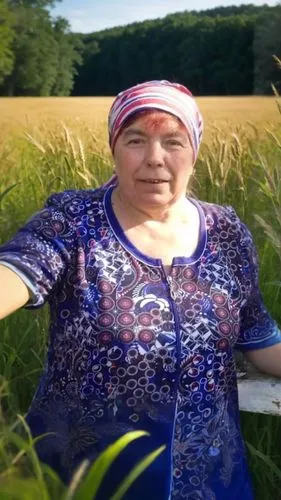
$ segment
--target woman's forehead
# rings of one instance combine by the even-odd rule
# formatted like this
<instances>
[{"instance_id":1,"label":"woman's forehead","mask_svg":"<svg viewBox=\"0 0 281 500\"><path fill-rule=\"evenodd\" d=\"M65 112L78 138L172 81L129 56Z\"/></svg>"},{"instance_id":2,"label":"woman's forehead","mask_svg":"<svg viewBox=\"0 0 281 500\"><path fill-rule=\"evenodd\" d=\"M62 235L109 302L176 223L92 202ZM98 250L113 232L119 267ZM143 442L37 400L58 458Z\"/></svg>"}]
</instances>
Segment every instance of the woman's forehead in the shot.
<instances>
[{"instance_id":1,"label":"woman's forehead","mask_svg":"<svg viewBox=\"0 0 281 500\"><path fill-rule=\"evenodd\" d=\"M163 133L186 132L186 129L184 125L177 117L172 115L169 113L161 111L150 111L148 112L140 113L127 123L123 130L135 130L139 129L143 131L148 133L159 132Z\"/></svg>"}]
</instances>

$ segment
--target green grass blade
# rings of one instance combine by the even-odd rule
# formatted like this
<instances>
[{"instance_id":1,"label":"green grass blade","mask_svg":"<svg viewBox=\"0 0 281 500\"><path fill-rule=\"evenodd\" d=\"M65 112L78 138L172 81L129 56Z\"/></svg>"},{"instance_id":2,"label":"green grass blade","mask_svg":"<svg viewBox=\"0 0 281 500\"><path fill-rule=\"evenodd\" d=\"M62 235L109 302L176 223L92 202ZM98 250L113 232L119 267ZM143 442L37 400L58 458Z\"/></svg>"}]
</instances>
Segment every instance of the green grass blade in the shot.
<instances>
[{"instance_id":1,"label":"green grass blade","mask_svg":"<svg viewBox=\"0 0 281 500\"><path fill-rule=\"evenodd\" d=\"M104 477L113 462L123 450L128 445L133 441L141 437L148 436L150 435L144 431L134 431L126 434L120 438L113 444L108 447L97 459L94 463L84 480L83 483L75 494L74 499L77 500L93 500Z\"/></svg>"},{"instance_id":2,"label":"green grass blade","mask_svg":"<svg viewBox=\"0 0 281 500\"><path fill-rule=\"evenodd\" d=\"M24 418L19 414L18 417L22 424L27 434L29 447L28 453L33 466L33 469L39 485L40 485L41 499L44 500L50 500L50 499L44 478L42 468L38 457L33 445L34 444L34 440L32 436L29 428Z\"/></svg>"},{"instance_id":3,"label":"green grass blade","mask_svg":"<svg viewBox=\"0 0 281 500\"><path fill-rule=\"evenodd\" d=\"M281 471L271 459L270 457L265 455L248 442L246 440L246 444L250 451L252 455L257 457L261 459L269 468L278 478L280 481L281 479Z\"/></svg>"},{"instance_id":4,"label":"green grass blade","mask_svg":"<svg viewBox=\"0 0 281 500\"><path fill-rule=\"evenodd\" d=\"M1 204L4 198L10 191L16 187L19 183L15 183L13 184L7 188L1 193L0 194L0 206L1 208Z\"/></svg>"},{"instance_id":5,"label":"green grass blade","mask_svg":"<svg viewBox=\"0 0 281 500\"><path fill-rule=\"evenodd\" d=\"M121 483L116 492L110 500L121 500L125 494L132 484L157 457L163 452L166 447L167 446L163 445L153 452L149 454L137 464Z\"/></svg>"}]
</instances>

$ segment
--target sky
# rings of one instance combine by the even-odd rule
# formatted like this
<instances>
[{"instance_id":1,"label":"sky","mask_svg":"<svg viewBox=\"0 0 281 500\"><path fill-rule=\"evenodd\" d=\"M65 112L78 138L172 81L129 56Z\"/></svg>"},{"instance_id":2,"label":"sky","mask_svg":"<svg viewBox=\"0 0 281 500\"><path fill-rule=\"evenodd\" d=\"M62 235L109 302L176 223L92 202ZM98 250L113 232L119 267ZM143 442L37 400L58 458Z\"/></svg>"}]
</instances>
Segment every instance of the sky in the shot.
<instances>
[{"instance_id":1,"label":"sky","mask_svg":"<svg viewBox=\"0 0 281 500\"><path fill-rule=\"evenodd\" d=\"M248 4L262 5L266 4L273 6L279 3L275 0L270 0L266 1L262 0L249 1L245 0L195 0L155 0L78 0L61 0L52 10L53 16L61 16L69 20L72 32L88 33L101 30L112 27L124 25L138 21L160 18L164 17L168 14L190 10L205 10L220 6L224 6Z\"/></svg>"}]
</instances>

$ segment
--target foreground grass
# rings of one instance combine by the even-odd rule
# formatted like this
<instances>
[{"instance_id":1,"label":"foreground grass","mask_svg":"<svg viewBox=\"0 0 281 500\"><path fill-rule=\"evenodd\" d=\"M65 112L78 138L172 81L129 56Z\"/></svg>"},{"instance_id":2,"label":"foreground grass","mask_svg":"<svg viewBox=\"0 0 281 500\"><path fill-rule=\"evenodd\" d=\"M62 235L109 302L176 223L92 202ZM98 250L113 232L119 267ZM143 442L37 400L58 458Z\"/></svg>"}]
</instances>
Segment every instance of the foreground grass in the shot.
<instances>
[{"instance_id":1,"label":"foreground grass","mask_svg":"<svg viewBox=\"0 0 281 500\"><path fill-rule=\"evenodd\" d=\"M203 145L191 188L192 194L204 200L233 206L241 217L249 226L253 233L260 257L260 281L266 305L275 319L281 325L280 291L281 275L280 271L281 249L281 130L276 130L276 125L260 131L252 124L238 125L231 133L216 127L208 131L209 141ZM98 186L110 176L112 163L102 136L106 135L104 129L93 130L87 126L80 127L79 134L62 124L52 129L43 125L35 130L27 129L24 137L15 136L5 143L0 153L1 186L0 193L0 243L6 241L29 216L40 208L51 192L72 188L90 188ZM14 434L6 432L14 422L18 413L24 414L28 408L43 366L47 342L48 311L44 308L36 312L19 311L1 322L0 365L1 430L0 441L0 487L7 474L13 480L23 475L35 490L46 481L46 494L55 500L62 497L62 487L54 476L40 468L33 455L29 456L29 467L17 456L26 444L13 442ZM257 500L276 500L280 498L281 476L281 419L260 415L241 414L245 439L249 444L249 458L255 486ZM14 448L18 443L16 453Z\"/></svg>"}]
</instances>

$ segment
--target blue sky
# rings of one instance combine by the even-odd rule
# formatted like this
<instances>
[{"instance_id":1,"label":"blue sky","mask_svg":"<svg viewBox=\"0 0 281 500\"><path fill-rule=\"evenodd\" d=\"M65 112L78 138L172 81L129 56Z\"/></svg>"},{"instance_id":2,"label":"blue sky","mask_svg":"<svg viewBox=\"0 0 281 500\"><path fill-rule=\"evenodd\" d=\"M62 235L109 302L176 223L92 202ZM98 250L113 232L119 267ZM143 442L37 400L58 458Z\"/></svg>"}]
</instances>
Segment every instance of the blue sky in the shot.
<instances>
[{"instance_id":1,"label":"blue sky","mask_svg":"<svg viewBox=\"0 0 281 500\"><path fill-rule=\"evenodd\" d=\"M61 0L51 12L55 16L59 15L69 20L73 32L89 32L98 31L106 28L128 24L137 21L142 21L148 19L161 18L168 14L188 10L195 10L195 2L196 4L196 10L203 10L208 9L222 5L225 6L247 4L263 5L265 3L272 6L277 4L277 0L271 0L265 1L261 0L251 1L244 0L239 1L223 0L192 0L120 0Z\"/></svg>"}]
</instances>

